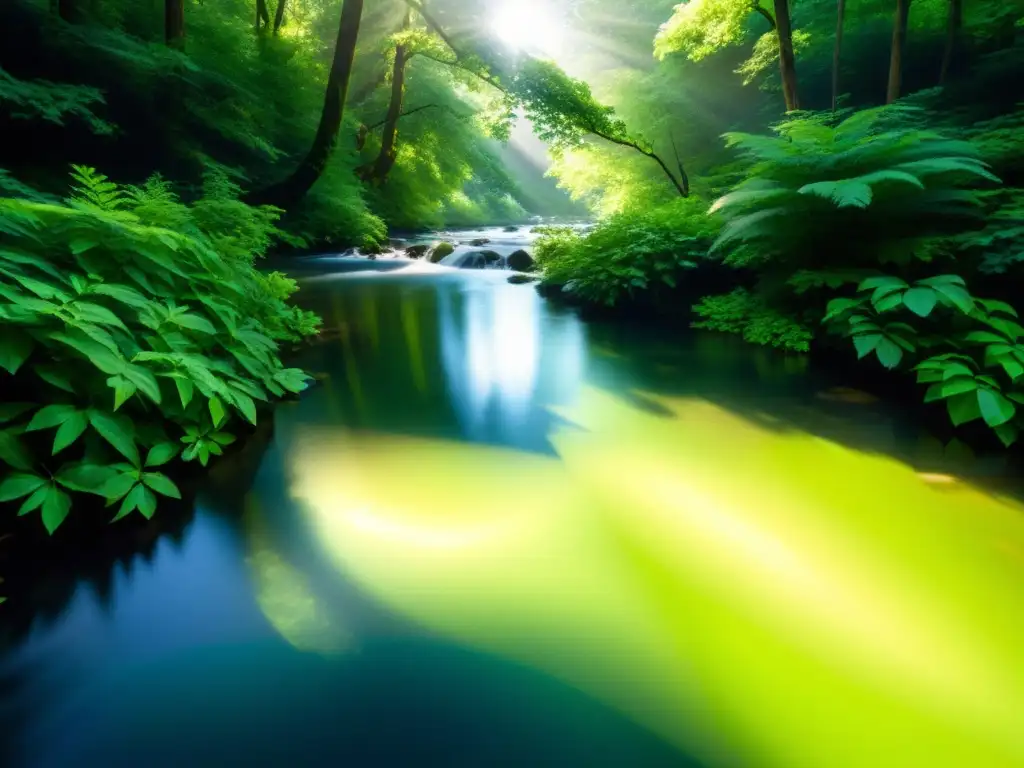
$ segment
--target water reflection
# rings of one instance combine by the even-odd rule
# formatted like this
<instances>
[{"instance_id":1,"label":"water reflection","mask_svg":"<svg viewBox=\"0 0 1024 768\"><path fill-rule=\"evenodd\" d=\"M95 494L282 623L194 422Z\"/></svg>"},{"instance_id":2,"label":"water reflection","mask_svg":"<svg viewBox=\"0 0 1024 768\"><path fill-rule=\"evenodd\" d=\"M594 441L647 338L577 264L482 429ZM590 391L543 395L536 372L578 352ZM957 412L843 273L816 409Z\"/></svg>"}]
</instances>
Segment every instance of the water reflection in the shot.
<instances>
[{"instance_id":1,"label":"water reflection","mask_svg":"<svg viewBox=\"0 0 1024 768\"><path fill-rule=\"evenodd\" d=\"M392 609L446 637L533 667L592 694L713 765L802 766L1014 765L1024 758L1024 735L1018 727L1024 684L1021 608L1022 563L1006 553L1006 545L1024 546L1024 522L1020 507L951 481L936 489L904 464L863 454L800 432L770 430L702 401L653 396L672 417L652 414L616 397L589 388L564 416L584 427L554 434L559 460L443 442L308 430L298 435L288 457L292 493L306 508L321 542L342 572ZM515 494L494 494L508 476L515 477Z\"/></svg>"},{"instance_id":2,"label":"water reflection","mask_svg":"<svg viewBox=\"0 0 1024 768\"><path fill-rule=\"evenodd\" d=\"M665 337L625 326L588 325L493 274L466 274L420 265L415 270L318 279L305 285L305 300L326 317L325 337L296 361L316 373L321 385L276 411L273 441L234 479L218 469L179 547L162 538L124 574L105 568L101 600L73 573L64 580L52 623L37 622L0 663L0 701L21 752L11 765L276 765L659 766L697 765L749 768L975 768L1024 764L1019 714L1024 695L1024 531L1019 507L964 483L956 448L937 444L891 409L804 368L805 360L758 351L719 336Z\"/></svg>"}]
</instances>

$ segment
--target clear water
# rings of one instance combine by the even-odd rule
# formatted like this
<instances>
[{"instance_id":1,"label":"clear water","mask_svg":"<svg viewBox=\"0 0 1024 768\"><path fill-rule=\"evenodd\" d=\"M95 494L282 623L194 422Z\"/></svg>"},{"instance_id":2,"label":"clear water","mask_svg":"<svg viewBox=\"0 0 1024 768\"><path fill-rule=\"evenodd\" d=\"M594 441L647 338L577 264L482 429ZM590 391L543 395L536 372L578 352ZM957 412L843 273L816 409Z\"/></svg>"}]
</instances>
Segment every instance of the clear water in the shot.
<instances>
[{"instance_id":1,"label":"clear water","mask_svg":"<svg viewBox=\"0 0 1024 768\"><path fill-rule=\"evenodd\" d=\"M325 337L297 360L321 379L299 402L277 408L272 433L217 468L185 529L101 574L72 574L60 599L40 593L41 611L27 632L9 632L0 665L3 764L14 766L350 765L355 766L573 766L996 767L1024 765L1024 518L1017 503L963 480L968 467L889 407L806 369L806 362L711 335L660 335L650 329L587 324L495 271L473 273L385 259L372 263L330 258L303 263L303 300L326 317Z\"/></svg>"}]
</instances>

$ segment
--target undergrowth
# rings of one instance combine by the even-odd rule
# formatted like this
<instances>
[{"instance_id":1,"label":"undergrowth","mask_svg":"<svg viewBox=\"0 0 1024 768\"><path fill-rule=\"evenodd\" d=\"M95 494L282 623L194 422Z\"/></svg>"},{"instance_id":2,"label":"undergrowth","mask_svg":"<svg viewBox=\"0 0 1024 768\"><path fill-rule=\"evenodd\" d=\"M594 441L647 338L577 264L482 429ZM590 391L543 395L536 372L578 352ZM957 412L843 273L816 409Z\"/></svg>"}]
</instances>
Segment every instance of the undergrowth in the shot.
<instances>
[{"instance_id":1,"label":"undergrowth","mask_svg":"<svg viewBox=\"0 0 1024 768\"><path fill-rule=\"evenodd\" d=\"M215 174L208 177L203 199L185 206L167 183L156 177L139 188L121 187L89 167L74 167L72 195L62 204L18 197L0 197L0 387L4 394L0 409L0 502L20 502L19 516L40 511L44 527L53 534L83 494L93 494L115 508L114 521L136 511L151 518L161 497L180 498L180 491L170 476L181 462L207 463L235 440L238 429L257 422L260 404L305 389L309 378L300 370L283 367L279 344L298 341L317 332L320 319L286 302L297 286L283 275L258 273L253 264L276 235L276 210L252 208L237 200L237 189Z\"/></svg>"}]
</instances>

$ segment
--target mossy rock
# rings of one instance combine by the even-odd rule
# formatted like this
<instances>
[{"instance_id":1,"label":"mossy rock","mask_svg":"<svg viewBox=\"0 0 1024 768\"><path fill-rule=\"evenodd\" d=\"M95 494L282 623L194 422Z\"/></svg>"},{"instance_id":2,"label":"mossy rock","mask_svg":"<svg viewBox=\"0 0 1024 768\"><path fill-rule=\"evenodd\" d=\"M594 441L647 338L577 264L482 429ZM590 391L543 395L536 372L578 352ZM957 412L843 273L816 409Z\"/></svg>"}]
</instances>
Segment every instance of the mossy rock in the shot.
<instances>
[{"instance_id":1,"label":"mossy rock","mask_svg":"<svg viewBox=\"0 0 1024 768\"><path fill-rule=\"evenodd\" d=\"M469 245L476 247L483 246L490 243L490 239L486 238L477 238L469 242Z\"/></svg>"},{"instance_id":2,"label":"mossy rock","mask_svg":"<svg viewBox=\"0 0 1024 768\"><path fill-rule=\"evenodd\" d=\"M437 263L447 256L454 252L455 248L453 244L446 242L442 242L430 249L428 257L430 262Z\"/></svg>"}]
</instances>

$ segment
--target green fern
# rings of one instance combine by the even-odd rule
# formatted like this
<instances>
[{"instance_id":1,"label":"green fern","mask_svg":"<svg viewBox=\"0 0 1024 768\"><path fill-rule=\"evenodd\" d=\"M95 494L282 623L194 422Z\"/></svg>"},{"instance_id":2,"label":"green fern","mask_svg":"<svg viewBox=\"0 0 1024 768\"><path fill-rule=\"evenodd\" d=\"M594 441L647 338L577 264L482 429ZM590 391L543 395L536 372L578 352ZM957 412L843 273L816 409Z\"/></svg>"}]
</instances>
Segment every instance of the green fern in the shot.
<instances>
[{"instance_id":1,"label":"green fern","mask_svg":"<svg viewBox=\"0 0 1024 768\"><path fill-rule=\"evenodd\" d=\"M73 181L72 195L67 199L72 206L91 208L105 212L113 212L122 209L127 201L127 196L121 188L95 169L90 167L72 164L71 177Z\"/></svg>"}]
</instances>

